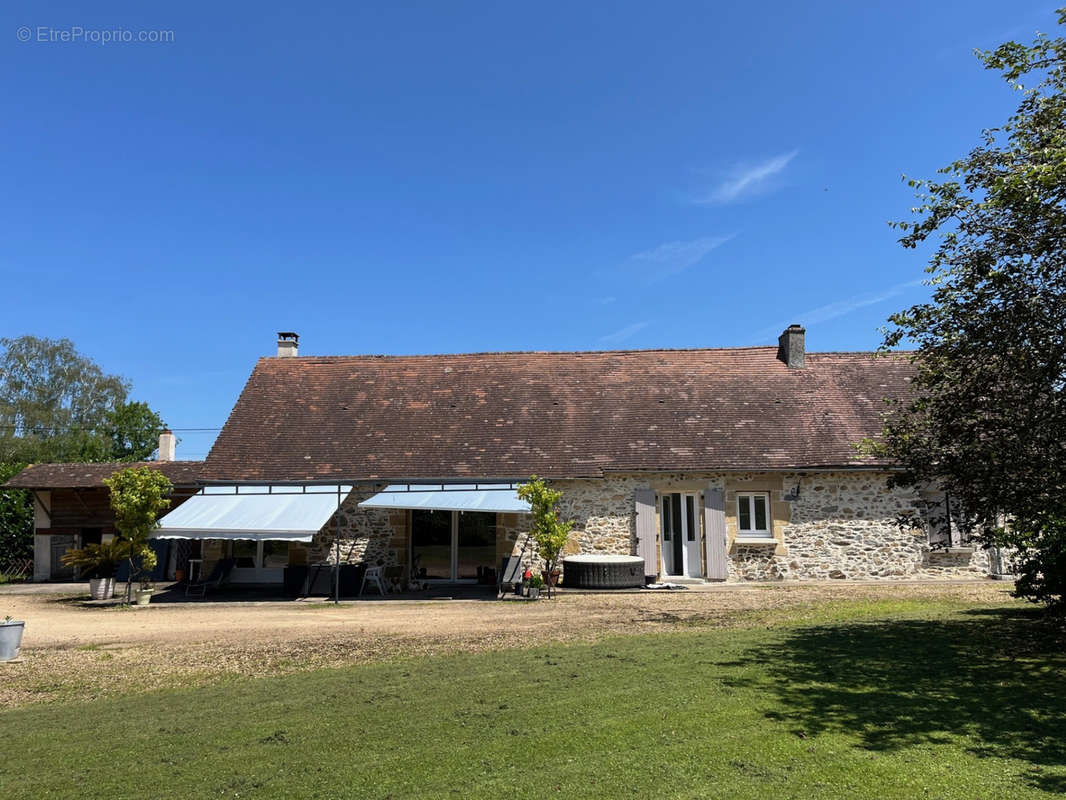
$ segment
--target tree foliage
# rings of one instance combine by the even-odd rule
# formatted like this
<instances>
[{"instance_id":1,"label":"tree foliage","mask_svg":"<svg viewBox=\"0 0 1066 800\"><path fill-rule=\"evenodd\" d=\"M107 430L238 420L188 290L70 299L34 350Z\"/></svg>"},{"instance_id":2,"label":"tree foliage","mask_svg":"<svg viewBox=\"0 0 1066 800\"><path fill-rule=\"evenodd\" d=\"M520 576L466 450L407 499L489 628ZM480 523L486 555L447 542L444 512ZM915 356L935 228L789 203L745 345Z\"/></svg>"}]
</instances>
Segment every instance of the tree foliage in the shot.
<instances>
[{"instance_id":1,"label":"tree foliage","mask_svg":"<svg viewBox=\"0 0 1066 800\"><path fill-rule=\"evenodd\" d=\"M1012 42L977 55L987 69L999 71L1021 98L1016 112L1001 127L985 130L980 146L943 169L936 181L910 180L919 197L915 220L896 223L904 246L913 249L935 236L940 238L929 264L932 300L893 315L883 346L888 349L903 343L916 344L914 393L888 416L881 451L903 465L895 484L940 488L952 498L959 523L981 543L1017 548L1018 593L1035 600L1062 604L1066 580L1066 408L1066 39L1040 35L1031 46ZM1066 24L1066 9L1059 11L1059 24Z\"/></svg>"},{"instance_id":2,"label":"tree foliage","mask_svg":"<svg viewBox=\"0 0 1066 800\"><path fill-rule=\"evenodd\" d=\"M0 489L0 571L8 564L16 560L33 557L33 526L34 512L32 495L26 491L10 489ZM0 485L18 473L25 465L18 463L6 464L0 463Z\"/></svg>"},{"instance_id":3,"label":"tree foliage","mask_svg":"<svg viewBox=\"0 0 1066 800\"><path fill-rule=\"evenodd\" d=\"M165 427L162 418L145 403L126 401L130 383L119 376L106 374L93 360L77 352L71 341L25 336L0 340L0 485L28 463L132 461L148 459L156 449L159 432ZM0 563L33 555L32 497L28 492L0 489Z\"/></svg>"},{"instance_id":4,"label":"tree foliage","mask_svg":"<svg viewBox=\"0 0 1066 800\"><path fill-rule=\"evenodd\" d=\"M163 419L144 402L124 402L108 413L103 430L108 437L108 455L111 460L120 461L139 461L148 459L157 448L159 434L165 427Z\"/></svg>"},{"instance_id":5,"label":"tree foliage","mask_svg":"<svg viewBox=\"0 0 1066 800\"><path fill-rule=\"evenodd\" d=\"M169 479L157 470L147 467L131 467L115 473L104 481L109 491L110 505L115 514L115 526L119 537L128 547L127 556L130 568L130 579L127 586L127 601L129 593L129 585L143 575L150 573L156 564L156 557L149 545L151 531L155 529L160 514L170 507L173 486Z\"/></svg>"},{"instance_id":6,"label":"tree foliage","mask_svg":"<svg viewBox=\"0 0 1066 800\"><path fill-rule=\"evenodd\" d=\"M77 352L72 341L23 336L15 339L0 339L0 461L33 463L143 460L155 450L158 433L165 427L161 418L144 403L126 401L130 383L119 376L106 374L93 360Z\"/></svg>"}]
</instances>

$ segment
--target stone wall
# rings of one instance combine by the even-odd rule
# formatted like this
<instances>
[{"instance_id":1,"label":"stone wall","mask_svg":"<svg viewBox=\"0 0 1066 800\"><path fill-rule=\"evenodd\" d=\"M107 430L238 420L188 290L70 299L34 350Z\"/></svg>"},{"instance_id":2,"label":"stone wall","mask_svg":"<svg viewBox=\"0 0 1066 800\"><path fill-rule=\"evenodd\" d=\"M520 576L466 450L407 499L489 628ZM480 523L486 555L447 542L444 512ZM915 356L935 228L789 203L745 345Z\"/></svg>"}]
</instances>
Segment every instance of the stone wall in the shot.
<instances>
[{"instance_id":1,"label":"stone wall","mask_svg":"<svg viewBox=\"0 0 1066 800\"><path fill-rule=\"evenodd\" d=\"M341 563L367 563L371 565L391 566L406 563L408 513L402 510L364 509L358 507L358 503L373 495L373 491L354 491L342 504L340 508L308 545L307 561L312 564L333 563L337 561L336 543L339 538ZM337 524L339 520L339 537Z\"/></svg>"},{"instance_id":2,"label":"stone wall","mask_svg":"<svg viewBox=\"0 0 1066 800\"><path fill-rule=\"evenodd\" d=\"M915 495L906 489L889 489L887 474L870 472L784 475L784 486L798 487L800 493L790 501L791 511L789 523L782 529L787 554L752 558L749 554L734 559L738 577L757 580L766 575L784 578L817 579L882 579L979 577L988 573L988 559L986 551L964 549L954 553L929 549L925 530L899 527L898 517L915 509Z\"/></svg>"},{"instance_id":3,"label":"stone wall","mask_svg":"<svg viewBox=\"0 0 1066 800\"><path fill-rule=\"evenodd\" d=\"M930 550L923 530L900 529L898 515L914 508L914 496L904 490L887 488L887 474L874 472L838 472L834 473L720 473L614 476L602 481L559 481L552 484L563 492L562 514L576 522L568 553L636 553L634 490L645 486L659 492L700 492L709 486L725 489L730 581L751 581L833 579L892 579L980 577L988 573L988 554L980 549ZM770 495L774 537L764 545L737 544L736 499L737 491L767 491Z\"/></svg>"},{"instance_id":4,"label":"stone wall","mask_svg":"<svg viewBox=\"0 0 1066 800\"><path fill-rule=\"evenodd\" d=\"M666 473L614 476L601 480L565 480L552 483L563 493L560 509L563 517L574 521L574 530L564 554L635 554L635 490L648 487L658 492L694 492L702 498L701 492L709 486L725 490L730 581L756 581L834 579L893 579L978 577L988 573L988 555L980 549L930 550L922 530L902 530L896 521L900 514L913 509L914 497L904 490L889 489L884 472L838 472L830 473ZM359 509L356 504L373 492L350 495L339 512L342 563L405 564L407 560L408 512ZM736 496L737 491L765 491L770 495L774 537L763 544L737 543ZM535 546L528 539L529 516L514 514L497 515L497 558L509 553L523 555L525 562L540 566ZM335 522L331 519L307 549L308 563L333 563ZM701 563L706 552L701 541Z\"/></svg>"}]
</instances>

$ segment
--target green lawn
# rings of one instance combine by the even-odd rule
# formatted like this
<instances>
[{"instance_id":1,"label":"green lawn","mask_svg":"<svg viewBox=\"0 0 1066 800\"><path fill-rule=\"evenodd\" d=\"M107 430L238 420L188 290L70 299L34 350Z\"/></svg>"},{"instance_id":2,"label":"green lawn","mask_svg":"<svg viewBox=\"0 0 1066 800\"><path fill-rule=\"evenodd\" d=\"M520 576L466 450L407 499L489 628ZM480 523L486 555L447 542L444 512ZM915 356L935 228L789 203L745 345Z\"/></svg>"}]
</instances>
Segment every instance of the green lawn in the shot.
<instances>
[{"instance_id":1,"label":"green lawn","mask_svg":"<svg viewBox=\"0 0 1066 800\"><path fill-rule=\"evenodd\" d=\"M967 608L877 603L812 610L784 622L751 617L750 627L726 630L702 626L674 633L617 637L596 644L434 657L425 660L309 672L275 679L230 680L205 688L136 694L89 704L36 705L0 714L0 797L180 798L185 797L413 798L642 797L803 798L998 798L1050 796L1066 791L1066 644L1058 628L1024 607Z\"/></svg>"}]
</instances>

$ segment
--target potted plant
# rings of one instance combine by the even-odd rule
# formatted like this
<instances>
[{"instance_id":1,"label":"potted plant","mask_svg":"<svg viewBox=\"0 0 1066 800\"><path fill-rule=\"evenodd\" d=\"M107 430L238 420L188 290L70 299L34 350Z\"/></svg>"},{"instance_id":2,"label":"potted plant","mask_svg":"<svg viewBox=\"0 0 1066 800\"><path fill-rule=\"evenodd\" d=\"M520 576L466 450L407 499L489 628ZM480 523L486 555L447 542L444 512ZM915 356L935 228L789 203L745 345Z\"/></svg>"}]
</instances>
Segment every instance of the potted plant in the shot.
<instances>
[{"instance_id":1,"label":"potted plant","mask_svg":"<svg viewBox=\"0 0 1066 800\"><path fill-rule=\"evenodd\" d=\"M0 661L11 661L18 657L23 633L26 621L13 620L11 616L6 616L0 623Z\"/></svg>"},{"instance_id":2,"label":"potted plant","mask_svg":"<svg viewBox=\"0 0 1066 800\"><path fill-rule=\"evenodd\" d=\"M89 577L90 596L92 600L105 600L113 597L115 582L115 574L121 562L128 557L128 544L118 538L98 544L88 544L79 549L71 550L62 557L62 561L65 565L76 567Z\"/></svg>"},{"instance_id":3,"label":"potted plant","mask_svg":"<svg viewBox=\"0 0 1066 800\"><path fill-rule=\"evenodd\" d=\"M559 574L558 565L559 557L567 543L573 525L572 521L561 521L557 505L562 496L562 492L549 488L545 481L534 475L528 481L517 488L517 495L528 502L531 508L531 520L530 535L536 544L545 567L542 579L542 587L546 581L550 597L550 591Z\"/></svg>"},{"instance_id":4,"label":"potted plant","mask_svg":"<svg viewBox=\"0 0 1066 800\"><path fill-rule=\"evenodd\" d=\"M545 581L541 575L533 574L526 580L527 596L530 600L535 600L539 599L541 589L545 586Z\"/></svg>"},{"instance_id":5,"label":"potted plant","mask_svg":"<svg viewBox=\"0 0 1066 800\"><path fill-rule=\"evenodd\" d=\"M136 594L136 605L141 606L149 605L154 588L149 578L157 563L157 557L154 551L146 547L140 554L137 562L138 566L139 584Z\"/></svg>"}]
</instances>

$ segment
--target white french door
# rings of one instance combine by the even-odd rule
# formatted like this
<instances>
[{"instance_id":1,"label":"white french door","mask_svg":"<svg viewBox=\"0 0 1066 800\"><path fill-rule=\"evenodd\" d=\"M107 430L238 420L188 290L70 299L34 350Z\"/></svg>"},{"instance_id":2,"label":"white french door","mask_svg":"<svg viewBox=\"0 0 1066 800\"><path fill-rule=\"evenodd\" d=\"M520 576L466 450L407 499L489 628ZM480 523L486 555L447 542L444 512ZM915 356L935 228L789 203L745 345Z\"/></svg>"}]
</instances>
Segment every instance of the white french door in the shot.
<instances>
[{"instance_id":1,"label":"white french door","mask_svg":"<svg viewBox=\"0 0 1066 800\"><path fill-rule=\"evenodd\" d=\"M668 493L660 495L661 548L664 572L667 577L702 577L702 564L700 556L699 504L697 495L693 493Z\"/></svg>"}]
</instances>

